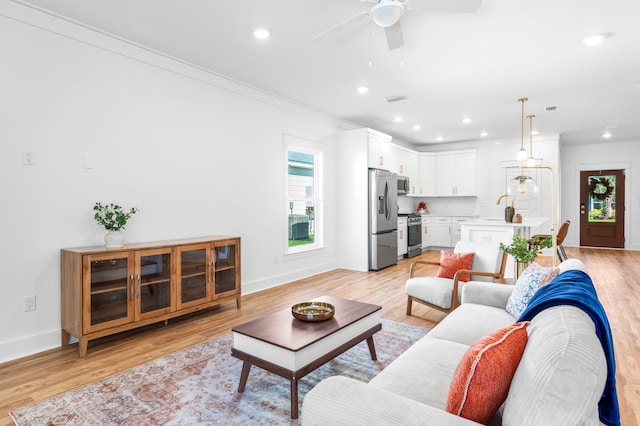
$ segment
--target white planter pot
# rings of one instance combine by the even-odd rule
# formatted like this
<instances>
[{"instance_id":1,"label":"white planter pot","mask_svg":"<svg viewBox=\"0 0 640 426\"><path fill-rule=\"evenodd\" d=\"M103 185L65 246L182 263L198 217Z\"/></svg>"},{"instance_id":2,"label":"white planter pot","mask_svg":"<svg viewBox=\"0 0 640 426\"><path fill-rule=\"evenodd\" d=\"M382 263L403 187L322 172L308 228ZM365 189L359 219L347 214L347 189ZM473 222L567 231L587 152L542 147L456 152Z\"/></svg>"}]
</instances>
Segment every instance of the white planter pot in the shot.
<instances>
[{"instance_id":1,"label":"white planter pot","mask_svg":"<svg viewBox=\"0 0 640 426\"><path fill-rule=\"evenodd\" d=\"M124 232L120 231L109 231L105 236L105 244L107 248L113 248L122 247L124 244L125 236Z\"/></svg>"}]
</instances>

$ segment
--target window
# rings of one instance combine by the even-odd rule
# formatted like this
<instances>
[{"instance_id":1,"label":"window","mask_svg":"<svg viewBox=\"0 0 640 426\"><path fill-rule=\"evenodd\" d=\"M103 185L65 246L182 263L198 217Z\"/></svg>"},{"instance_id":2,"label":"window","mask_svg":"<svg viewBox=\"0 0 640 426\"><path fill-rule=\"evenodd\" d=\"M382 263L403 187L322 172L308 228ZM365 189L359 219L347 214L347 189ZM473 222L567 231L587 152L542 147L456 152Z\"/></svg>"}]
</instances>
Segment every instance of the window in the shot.
<instances>
[{"instance_id":1,"label":"window","mask_svg":"<svg viewBox=\"0 0 640 426\"><path fill-rule=\"evenodd\" d=\"M296 138L297 145L290 144L286 145L286 161L287 165L286 182L287 194L286 217L286 227L287 253L293 253L322 247L321 206L321 186L322 152L309 146L310 142L303 145L304 141Z\"/></svg>"}]
</instances>

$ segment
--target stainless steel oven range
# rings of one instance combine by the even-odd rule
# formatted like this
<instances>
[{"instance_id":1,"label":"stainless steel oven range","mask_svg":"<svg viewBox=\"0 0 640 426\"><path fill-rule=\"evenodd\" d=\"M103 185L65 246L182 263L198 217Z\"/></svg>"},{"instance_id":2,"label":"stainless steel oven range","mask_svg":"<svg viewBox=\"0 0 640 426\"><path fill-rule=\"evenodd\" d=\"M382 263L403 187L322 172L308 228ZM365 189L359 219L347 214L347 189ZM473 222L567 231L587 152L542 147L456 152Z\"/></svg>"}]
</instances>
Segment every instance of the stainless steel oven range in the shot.
<instances>
[{"instance_id":1,"label":"stainless steel oven range","mask_svg":"<svg viewBox=\"0 0 640 426\"><path fill-rule=\"evenodd\" d=\"M410 258L421 254L422 250L422 243L421 239L422 235L421 229L422 231L421 223L422 219L420 215L415 213L407 214L407 220L408 228L407 233L408 251L405 255L406 258Z\"/></svg>"}]
</instances>

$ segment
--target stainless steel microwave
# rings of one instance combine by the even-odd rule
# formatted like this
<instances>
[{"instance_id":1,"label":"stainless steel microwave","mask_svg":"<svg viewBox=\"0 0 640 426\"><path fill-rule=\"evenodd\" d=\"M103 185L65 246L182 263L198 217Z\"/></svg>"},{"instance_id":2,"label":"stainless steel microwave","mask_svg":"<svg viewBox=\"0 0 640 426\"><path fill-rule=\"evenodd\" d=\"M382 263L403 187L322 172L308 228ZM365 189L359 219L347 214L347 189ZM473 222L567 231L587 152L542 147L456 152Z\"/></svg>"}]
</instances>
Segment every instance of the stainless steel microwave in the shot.
<instances>
[{"instance_id":1,"label":"stainless steel microwave","mask_svg":"<svg viewBox=\"0 0 640 426\"><path fill-rule=\"evenodd\" d=\"M408 194L410 191L410 185L409 178L404 176L398 176L397 179L397 184L398 194Z\"/></svg>"}]
</instances>

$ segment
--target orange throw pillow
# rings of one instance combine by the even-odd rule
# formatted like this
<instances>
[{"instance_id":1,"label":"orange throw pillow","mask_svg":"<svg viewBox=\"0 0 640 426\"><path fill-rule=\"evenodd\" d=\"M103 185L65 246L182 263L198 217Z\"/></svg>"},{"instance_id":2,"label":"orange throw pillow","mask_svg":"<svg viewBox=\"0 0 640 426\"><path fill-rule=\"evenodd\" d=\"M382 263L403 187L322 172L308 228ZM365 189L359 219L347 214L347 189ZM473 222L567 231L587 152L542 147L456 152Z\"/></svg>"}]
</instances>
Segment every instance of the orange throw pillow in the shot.
<instances>
[{"instance_id":1,"label":"orange throw pillow","mask_svg":"<svg viewBox=\"0 0 640 426\"><path fill-rule=\"evenodd\" d=\"M441 251L440 264L437 274L438 277L449 278L454 278L455 273L459 270L470 270L473 261L474 253L454 253L446 251ZM459 277L459 281L467 282L471 277L467 274L463 274Z\"/></svg>"},{"instance_id":2,"label":"orange throw pillow","mask_svg":"<svg viewBox=\"0 0 640 426\"><path fill-rule=\"evenodd\" d=\"M528 338L526 329L530 322L526 321L517 323L486 336L470 346L458 365L449 388L446 410L451 413L486 425L495 414L506 398L514 375L524 351Z\"/></svg>"}]
</instances>

